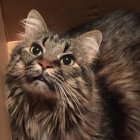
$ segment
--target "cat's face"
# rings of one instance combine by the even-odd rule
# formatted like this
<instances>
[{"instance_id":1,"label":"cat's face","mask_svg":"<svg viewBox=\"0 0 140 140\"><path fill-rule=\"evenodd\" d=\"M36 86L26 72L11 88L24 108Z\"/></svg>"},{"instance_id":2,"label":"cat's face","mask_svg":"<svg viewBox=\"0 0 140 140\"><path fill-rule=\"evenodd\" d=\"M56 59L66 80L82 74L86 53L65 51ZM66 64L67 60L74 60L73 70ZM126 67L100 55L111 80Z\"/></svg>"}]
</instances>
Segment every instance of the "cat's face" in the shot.
<instances>
[{"instance_id":1,"label":"cat's face","mask_svg":"<svg viewBox=\"0 0 140 140\"><path fill-rule=\"evenodd\" d=\"M11 62L9 66L8 73L9 78L13 78L13 84L18 84L29 94L33 96L41 96L48 99L50 98L52 99L63 100L72 106L71 101L75 100L83 100L90 96L94 80L94 76L92 71L90 69L91 64L94 60L98 51L102 36L99 31L92 31L84 34L78 37L73 39L67 38L63 38L59 37L59 35L51 33L47 28L45 23L41 16L35 11L31 11L26 21L25 26L25 38L14 51Z\"/></svg>"}]
</instances>

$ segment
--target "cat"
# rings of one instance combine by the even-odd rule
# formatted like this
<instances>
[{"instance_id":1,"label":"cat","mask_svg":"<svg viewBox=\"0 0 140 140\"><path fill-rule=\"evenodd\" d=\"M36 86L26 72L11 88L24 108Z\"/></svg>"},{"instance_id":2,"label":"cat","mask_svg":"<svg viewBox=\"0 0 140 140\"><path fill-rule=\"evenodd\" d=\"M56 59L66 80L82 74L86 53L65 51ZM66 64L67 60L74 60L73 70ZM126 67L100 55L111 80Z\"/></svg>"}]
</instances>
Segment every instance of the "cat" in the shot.
<instances>
[{"instance_id":1,"label":"cat","mask_svg":"<svg viewBox=\"0 0 140 140\"><path fill-rule=\"evenodd\" d=\"M104 18L93 24L83 26L65 34L59 35L50 31L41 15L35 10L31 10L26 20L24 20L25 27L25 31L23 39L13 51L7 70L6 77L7 103L11 123L12 137L13 140L138 140L140 137L140 67L140 20L139 15L125 12L116 12Z\"/></svg>"}]
</instances>

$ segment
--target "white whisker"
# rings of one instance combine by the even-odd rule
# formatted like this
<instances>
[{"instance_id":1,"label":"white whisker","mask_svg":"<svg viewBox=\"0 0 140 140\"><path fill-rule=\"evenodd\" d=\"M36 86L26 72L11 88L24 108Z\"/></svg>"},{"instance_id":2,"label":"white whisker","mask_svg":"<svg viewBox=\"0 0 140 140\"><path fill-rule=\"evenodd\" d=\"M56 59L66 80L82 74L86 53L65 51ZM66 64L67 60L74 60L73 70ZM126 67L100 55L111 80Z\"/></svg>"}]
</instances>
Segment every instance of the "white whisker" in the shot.
<instances>
[{"instance_id":1,"label":"white whisker","mask_svg":"<svg viewBox=\"0 0 140 140\"><path fill-rule=\"evenodd\" d=\"M67 100L67 104L68 103L70 107L74 109L74 107L72 103L67 96L64 89L62 85L58 84L60 85L60 89L64 95L66 100Z\"/></svg>"},{"instance_id":2,"label":"white whisker","mask_svg":"<svg viewBox=\"0 0 140 140\"><path fill-rule=\"evenodd\" d=\"M88 102L88 101L75 90L69 85L70 84L65 83L72 91L74 93L82 99L83 101Z\"/></svg>"},{"instance_id":3,"label":"white whisker","mask_svg":"<svg viewBox=\"0 0 140 140\"><path fill-rule=\"evenodd\" d=\"M62 84L62 85L66 92L67 93L64 93L69 95L72 100L76 106L78 110L79 114L80 112L80 116L82 119L84 123L84 118L82 113L80 109L81 104L74 94L73 93L71 89L65 85ZM70 94L68 94L68 93L69 93Z\"/></svg>"},{"instance_id":4,"label":"white whisker","mask_svg":"<svg viewBox=\"0 0 140 140\"><path fill-rule=\"evenodd\" d=\"M57 96L59 97L59 100L61 95L62 100L61 100L63 105L59 108L59 110L60 114L62 113L63 115L59 115L60 116L63 118L59 118L61 123L60 128L62 130L61 133L62 131L64 136L65 134L65 121L66 123L65 119L65 115L66 103L63 93L62 89L61 91L61 86L59 85L60 86L55 86L55 87L57 94L59 94L61 94ZM57 84L58 84L58 83L57 82Z\"/></svg>"}]
</instances>

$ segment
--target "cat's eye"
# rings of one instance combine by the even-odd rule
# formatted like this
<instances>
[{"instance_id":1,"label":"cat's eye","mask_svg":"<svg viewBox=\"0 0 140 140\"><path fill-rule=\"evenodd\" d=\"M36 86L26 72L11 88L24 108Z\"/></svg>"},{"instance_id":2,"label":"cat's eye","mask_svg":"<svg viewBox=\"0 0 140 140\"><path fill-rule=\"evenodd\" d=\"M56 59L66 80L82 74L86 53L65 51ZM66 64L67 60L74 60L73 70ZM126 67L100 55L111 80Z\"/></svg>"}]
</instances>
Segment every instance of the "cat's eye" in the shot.
<instances>
[{"instance_id":1,"label":"cat's eye","mask_svg":"<svg viewBox=\"0 0 140 140\"><path fill-rule=\"evenodd\" d=\"M60 58L60 63L63 65L73 65L75 62L74 57L72 55L68 54L63 56Z\"/></svg>"},{"instance_id":2,"label":"cat's eye","mask_svg":"<svg viewBox=\"0 0 140 140\"><path fill-rule=\"evenodd\" d=\"M30 52L35 55L39 56L43 54L43 48L38 44L33 43L30 49Z\"/></svg>"}]
</instances>

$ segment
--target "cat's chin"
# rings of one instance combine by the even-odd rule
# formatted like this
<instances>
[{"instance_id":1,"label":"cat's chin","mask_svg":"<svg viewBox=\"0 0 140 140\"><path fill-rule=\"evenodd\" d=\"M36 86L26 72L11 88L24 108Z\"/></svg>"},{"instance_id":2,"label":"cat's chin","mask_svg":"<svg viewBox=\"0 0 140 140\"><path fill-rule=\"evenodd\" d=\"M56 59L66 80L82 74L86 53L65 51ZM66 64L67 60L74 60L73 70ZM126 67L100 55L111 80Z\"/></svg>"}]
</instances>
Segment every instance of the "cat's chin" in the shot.
<instances>
[{"instance_id":1,"label":"cat's chin","mask_svg":"<svg viewBox=\"0 0 140 140\"><path fill-rule=\"evenodd\" d=\"M56 100L57 97L56 92L54 90L50 89L50 87L46 82L38 80L36 80L32 82L27 84L28 83L24 84L23 85L24 89L28 92L27 93L31 94L33 96L41 96L45 98L55 98Z\"/></svg>"}]
</instances>

